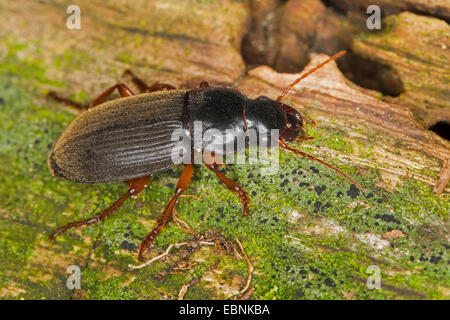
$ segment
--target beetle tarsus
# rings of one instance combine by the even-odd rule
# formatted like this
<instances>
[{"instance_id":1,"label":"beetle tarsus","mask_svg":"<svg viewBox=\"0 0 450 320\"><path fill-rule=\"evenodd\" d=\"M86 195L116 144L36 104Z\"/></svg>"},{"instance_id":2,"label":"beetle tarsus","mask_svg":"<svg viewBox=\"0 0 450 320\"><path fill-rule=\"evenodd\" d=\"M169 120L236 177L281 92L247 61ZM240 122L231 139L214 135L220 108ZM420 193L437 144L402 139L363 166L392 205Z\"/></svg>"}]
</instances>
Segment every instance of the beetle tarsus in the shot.
<instances>
[{"instance_id":1,"label":"beetle tarsus","mask_svg":"<svg viewBox=\"0 0 450 320\"><path fill-rule=\"evenodd\" d=\"M144 91L148 93L151 92L153 92L160 91L164 89L169 90L176 90L176 87L173 86L169 84L165 83L163 83L155 82L155 83L148 87L146 87L148 88Z\"/></svg>"},{"instance_id":2,"label":"beetle tarsus","mask_svg":"<svg viewBox=\"0 0 450 320\"><path fill-rule=\"evenodd\" d=\"M166 207L157 225L147 236L140 245L138 257L141 262L144 258L144 254L147 249L154 244L155 240L159 234L165 227L173 215L174 208L180 195L186 190L190 183L193 173L193 164L185 164L183 171L179 179L174 195Z\"/></svg>"},{"instance_id":3,"label":"beetle tarsus","mask_svg":"<svg viewBox=\"0 0 450 320\"><path fill-rule=\"evenodd\" d=\"M102 103L117 89L122 97L126 97L134 95L133 91L126 86L125 84L121 83L117 83L106 90L99 95L94 99L91 102L88 106L88 108L91 108L96 106Z\"/></svg>"},{"instance_id":4,"label":"beetle tarsus","mask_svg":"<svg viewBox=\"0 0 450 320\"><path fill-rule=\"evenodd\" d=\"M241 201L243 208L243 215L247 216L249 214L248 209L250 202L248 195L244 188L239 185L232 179L228 177L218 169L219 164L215 160L215 158L213 154L210 155L211 160L205 159L205 164L208 169L215 173L218 178L225 184L228 189L238 195L240 201Z\"/></svg>"},{"instance_id":5,"label":"beetle tarsus","mask_svg":"<svg viewBox=\"0 0 450 320\"><path fill-rule=\"evenodd\" d=\"M81 104L77 102L70 99L59 96L56 92L52 91L48 92L46 95L57 101L76 108L82 111L85 111L102 103L117 89L122 97L126 97L134 95L131 89L128 88L125 84L121 83L117 83L106 90L100 94L95 98L88 104Z\"/></svg>"},{"instance_id":6,"label":"beetle tarsus","mask_svg":"<svg viewBox=\"0 0 450 320\"><path fill-rule=\"evenodd\" d=\"M177 89L173 86L169 84L165 83L156 82L149 86L140 78L134 74L134 72L129 69L128 69L124 71L123 76L127 75L131 76L131 81L139 88L140 92L146 93L160 91L164 89L169 90L173 90Z\"/></svg>"},{"instance_id":7,"label":"beetle tarsus","mask_svg":"<svg viewBox=\"0 0 450 320\"><path fill-rule=\"evenodd\" d=\"M51 91L47 93L47 96L55 100L64 104L75 108L79 110L84 111L88 109L88 105L86 104L82 104L67 98L61 97L60 95L53 91Z\"/></svg>"},{"instance_id":8,"label":"beetle tarsus","mask_svg":"<svg viewBox=\"0 0 450 320\"><path fill-rule=\"evenodd\" d=\"M50 240L54 241L57 236L69 229L74 227L76 228L89 225L95 223L100 222L106 219L109 215L115 211L131 196L139 194L147 185L149 181L149 177L147 176L128 181L129 188L127 192L121 197L112 205L101 213L93 217L88 219L75 222L69 223L61 227L49 236Z\"/></svg>"}]
</instances>

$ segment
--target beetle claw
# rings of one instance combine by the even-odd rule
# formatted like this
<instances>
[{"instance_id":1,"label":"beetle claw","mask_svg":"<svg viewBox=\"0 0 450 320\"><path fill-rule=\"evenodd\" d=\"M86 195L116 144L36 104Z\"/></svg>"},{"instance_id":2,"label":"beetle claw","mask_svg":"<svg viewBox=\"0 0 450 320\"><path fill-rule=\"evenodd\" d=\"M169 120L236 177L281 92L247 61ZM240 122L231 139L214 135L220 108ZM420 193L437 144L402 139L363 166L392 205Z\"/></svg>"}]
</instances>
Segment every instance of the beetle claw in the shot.
<instances>
[{"instance_id":1,"label":"beetle claw","mask_svg":"<svg viewBox=\"0 0 450 320\"><path fill-rule=\"evenodd\" d=\"M143 261L145 260L144 257L145 252L149 250L149 249L153 247L153 244L146 244L144 239L144 242L140 245L138 255L138 259L139 261Z\"/></svg>"}]
</instances>

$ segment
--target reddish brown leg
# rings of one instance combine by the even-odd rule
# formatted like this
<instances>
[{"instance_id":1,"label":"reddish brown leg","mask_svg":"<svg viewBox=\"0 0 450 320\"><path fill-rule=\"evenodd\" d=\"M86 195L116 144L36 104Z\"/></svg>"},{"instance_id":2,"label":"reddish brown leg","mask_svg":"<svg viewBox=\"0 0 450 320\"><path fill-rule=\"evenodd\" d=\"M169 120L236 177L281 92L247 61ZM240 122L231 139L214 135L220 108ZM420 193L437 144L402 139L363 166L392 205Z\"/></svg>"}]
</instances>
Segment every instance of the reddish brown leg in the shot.
<instances>
[{"instance_id":1,"label":"reddish brown leg","mask_svg":"<svg viewBox=\"0 0 450 320\"><path fill-rule=\"evenodd\" d=\"M309 136L305 134L304 135L298 136L295 138L295 141L299 141L299 142L311 140L314 140L315 138L311 136Z\"/></svg>"},{"instance_id":2,"label":"reddish brown leg","mask_svg":"<svg viewBox=\"0 0 450 320\"><path fill-rule=\"evenodd\" d=\"M215 160L215 156L212 154L205 157L205 164L208 169L215 173L218 178L225 184L228 189L238 195L241 202L243 206L243 214L248 216L248 207L250 203L248 196L245 190L239 185L235 181L228 177L220 171L218 169L219 166L218 161Z\"/></svg>"},{"instance_id":3,"label":"reddish brown leg","mask_svg":"<svg viewBox=\"0 0 450 320\"><path fill-rule=\"evenodd\" d=\"M242 112L242 116L244 124L244 127L246 132L248 131L248 127L247 122L245 106L243 106Z\"/></svg>"},{"instance_id":4,"label":"reddish brown leg","mask_svg":"<svg viewBox=\"0 0 450 320\"><path fill-rule=\"evenodd\" d=\"M131 81L138 87L141 92L152 92L159 91L164 89L171 90L177 89L173 86L169 84L156 82L150 86L147 85L143 80L138 77L130 70L124 70L126 71L122 74L131 76Z\"/></svg>"},{"instance_id":5,"label":"reddish brown leg","mask_svg":"<svg viewBox=\"0 0 450 320\"><path fill-rule=\"evenodd\" d=\"M53 91L49 91L51 92L48 92L47 96L52 98L53 99L66 105L71 106L82 111L87 110L88 105L82 104L79 103L74 101L67 98L64 98L60 96L55 92Z\"/></svg>"},{"instance_id":6,"label":"reddish brown leg","mask_svg":"<svg viewBox=\"0 0 450 320\"><path fill-rule=\"evenodd\" d=\"M90 108L100 104L105 101L107 97L108 97L113 93L115 89L117 89L122 97L125 97L134 95L134 94L125 84L119 83L111 87L106 90L94 99L88 106L88 108Z\"/></svg>"},{"instance_id":7,"label":"reddish brown leg","mask_svg":"<svg viewBox=\"0 0 450 320\"><path fill-rule=\"evenodd\" d=\"M160 91L164 89L169 90L176 90L176 88L170 84L164 83L155 82L155 83L148 87L145 92L151 92Z\"/></svg>"},{"instance_id":8,"label":"reddish brown leg","mask_svg":"<svg viewBox=\"0 0 450 320\"><path fill-rule=\"evenodd\" d=\"M140 245L138 257L142 262L144 252L152 245L153 245L156 238L159 234L165 227L169 221L172 217L174 208L180 195L186 190L190 183L193 173L193 164L185 164L183 171L179 179L173 198L169 202L164 211L157 225L147 236Z\"/></svg>"},{"instance_id":9,"label":"reddish brown leg","mask_svg":"<svg viewBox=\"0 0 450 320\"><path fill-rule=\"evenodd\" d=\"M47 94L54 99L67 105L72 106L76 108L84 111L90 108L100 104L106 100L114 91L116 88L122 97L130 96L135 94L124 84L119 83L109 88L99 95L88 104L81 104L66 98L60 97L57 93L52 91Z\"/></svg>"},{"instance_id":10,"label":"reddish brown leg","mask_svg":"<svg viewBox=\"0 0 450 320\"><path fill-rule=\"evenodd\" d=\"M128 69L123 72L122 76L128 75L131 76L131 81L139 88L140 92L145 92L148 86L147 85L144 81L135 75L131 70Z\"/></svg>"},{"instance_id":11,"label":"reddish brown leg","mask_svg":"<svg viewBox=\"0 0 450 320\"><path fill-rule=\"evenodd\" d=\"M150 177L146 176L147 177L143 177L128 181L129 188L127 192L121 197L112 205L101 213L97 215L92 218L80 221L70 223L60 228L50 235L50 239L53 240L60 234L69 229L73 227L77 227L86 226L95 223L100 222L107 218L110 214L117 210L130 196L133 197L139 194L147 185L149 181Z\"/></svg>"}]
</instances>

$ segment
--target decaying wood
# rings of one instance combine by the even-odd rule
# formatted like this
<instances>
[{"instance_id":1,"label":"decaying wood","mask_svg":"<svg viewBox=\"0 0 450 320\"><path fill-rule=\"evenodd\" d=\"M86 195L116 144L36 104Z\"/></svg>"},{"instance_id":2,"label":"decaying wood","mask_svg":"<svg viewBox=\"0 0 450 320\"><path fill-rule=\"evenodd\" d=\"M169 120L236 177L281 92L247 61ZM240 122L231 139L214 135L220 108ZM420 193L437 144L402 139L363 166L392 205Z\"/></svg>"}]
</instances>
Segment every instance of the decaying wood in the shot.
<instances>
[{"instance_id":1,"label":"decaying wood","mask_svg":"<svg viewBox=\"0 0 450 320\"><path fill-rule=\"evenodd\" d=\"M251 13L248 23L247 30L242 42L242 53L244 58L249 62L256 64L273 64L276 58L278 42L274 40L278 33L277 28L277 18L276 10L279 5L279 0L249 0L249 5L248 9Z\"/></svg>"},{"instance_id":2,"label":"decaying wood","mask_svg":"<svg viewBox=\"0 0 450 320\"><path fill-rule=\"evenodd\" d=\"M169 183L174 181L177 168L152 181L152 185L138 203L132 201L104 225L74 232L52 244L47 237L57 223L86 215L107 204L124 185L82 186L51 178L45 163L51 144L75 115L45 97L47 90L55 90L64 96L74 95L81 102L85 102L116 82L130 80L120 77L124 70L131 69L150 84L155 81L165 82L181 88L194 88L204 79L212 85L235 87L251 98L264 95L274 98L303 71L316 65L327 55L310 55L324 48L331 54L348 46L354 51L346 58L351 63L358 59L357 68L373 61L373 73L384 66L393 70L402 83L404 92L398 97L385 97L382 93L362 88L345 78L335 63L327 65L297 85L283 100L318 123L316 139L334 131L352 147L345 151L307 141L301 147L309 147L309 152L340 167L347 164L347 171L357 170L356 179L363 181L361 175L373 173L382 188L391 191L397 206L392 213L388 193L366 182L380 202L368 202L364 195L339 199L334 189L320 197L315 186L301 188L292 181L292 192L299 191L298 196L285 196L273 202L267 189L279 187L281 177L272 177L277 184L256 184L248 177L246 187L255 193L249 218L232 224L229 219L240 219L235 199L212 182L207 188L204 183L210 179L201 169L189 191L202 196L203 202L183 198L178 208L183 228L196 233L217 228L229 237L236 235L248 251L254 268L252 284L242 298L254 297L263 299L315 297L320 287L320 298L407 298L448 297L448 287L438 278L422 272L425 268L442 270L447 242L445 215L438 207L448 195L450 144L426 128L437 121L448 121L449 101L448 93L449 27L441 19L403 12L384 21L382 31L368 32L328 4L347 4L351 1L326 1L326 8L320 1L276 0L252 1L256 12L252 11L247 1L124 0L117 3L98 0L80 0L82 24L80 30L70 30L65 26L67 5L60 1L1 1L0 20L0 80L11 77L11 81L0 87L0 108L7 119L1 126L2 188L0 192L1 268L0 298L70 298L76 296L65 285L67 267L75 264L83 268L83 298L119 299L183 297L188 276L180 283L154 281L159 268L168 267L167 256L183 255L189 237L174 223L166 230L156 248L162 254L143 265L130 267L136 254L134 247L154 224L163 208ZM231 263L229 268L208 272L188 295L201 298L229 298L237 295L246 284L246 264L241 270ZM448 1L383 1L379 5L447 17ZM380 264L389 275L383 292L367 291L361 264ZM357 266L338 275L352 282L325 288L323 281L332 271L328 266L341 259L343 253ZM334 203L345 202L345 208L358 216L356 223L341 218L338 211L314 212L314 202L329 196ZM411 189L412 206L407 208L401 198L406 177L431 185L440 198ZM233 244L217 237L206 239L203 244L240 257ZM290 277L283 264L295 255L290 271L305 271L305 278L298 272L292 274L299 291L277 290ZM198 266L221 253L216 250L199 250ZM385 217L403 220L401 226L384 224L385 229L373 227ZM415 219L415 210L420 210L422 196L427 197L425 220ZM245 65L241 50L242 38L244 51L253 47L251 63ZM380 209L380 219L363 214L367 207ZM278 250L261 250L272 244L290 252L286 260ZM309 167L294 157L286 157L286 165ZM305 180L317 177L337 188L329 176L311 174ZM214 210L224 202L224 218ZM317 230L300 239L300 233L309 228ZM409 277L408 281L387 283L402 276ZM290 73L254 64L268 64ZM16 132L14 127L21 127L27 123L25 132ZM368 1L359 0L352 3L366 6ZM368 81L385 81L368 75ZM327 247L321 243L324 239L332 243Z\"/></svg>"},{"instance_id":3,"label":"decaying wood","mask_svg":"<svg viewBox=\"0 0 450 320\"><path fill-rule=\"evenodd\" d=\"M278 31L276 34L276 60L272 63L266 63L281 72L290 72L301 69L309 62L310 54L316 52L325 53L331 55L350 46L354 34L361 32L363 28L345 16L339 15L329 8L328 8L319 0L300 0L292 1L292 0L285 3L278 11Z\"/></svg>"},{"instance_id":4,"label":"decaying wood","mask_svg":"<svg viewBox=\"0 0 450 320\"><path fill-rule=\"evenodd\" d=\"M198 277L194 277L192 280L182 286L178 295L178 300L183 300L188 288L196 284L200 281L200 278Z\"/></svg>"},{"instance_id":5,"label":"decaying wood","mask_svg":"<svg viewBox=\"0 0 450 320\"><path fill-rule=\"evenodd\" d=\"M333 61L304 80L294 88L297 94L289 94L287 98L303 112L310 114L320 125L341 128L347 132L348 138L363 144L372 144L367 137L376 136L376 144L374 148L374 157L370 159L362 159L356 154L351 156L347 155L332 154L342 161L359 165L366 167L377 168L382 171L387 188L392 190L400 177L411 177L429 184L433 185L437 182L426 175L414 172L423 169L429 169L439 172L443 161L450 157L450 147L449 143L416 123L410 110L406 107L399 104L386 102L374 97L371 92L348 82ZM237 87L252 96L256 96L264 91L269 97L276 98L282 89L297 78L301 74L281 74L266 66L262 66L249 71L250 77L243 79ZM317 55L311 61L306 70L326 59L326 55Z\"/></svg>"},{"instance_id":6,"label":"decaying wood","mask_svg":"<svg viewBox=\"0 0 450 320\"><path fill-rule=\"evenodd\" d=\"M444 164L440 172L438 181L435 185L433 189L433 191L437 196L441 195L444 189L445 189L449 182L450 178L450 159L444 160Z\"/></svg>"},{"instance_id":7,"label":"decaying wood","mask_svg":"<svg viewBox=\"0 0 450 320\"><path fill-rule=\"evenodd\" d=\"M363 25L360 21L338 14L331 9L326 7L320 0L292 0L285 2L271 0L271 1L250 0L252 19L247 33L243 40L242 49L244 58L252 65L262 64L271 66L279 71L287 72L303 68L309 62L309 54L316 52L326 53L331 55L341 50L349 48L354 35L364 30Z\"/></svg>"},{"instance_id":8,"label":"decaying wood","mask_svg":"<svg viewBox=\"0 0 450 320\"><path fill-rule=\"evenodd\" d=\"M57 1L39 2L32 1L12 2L2 2L1 19L6 27L1 33L18 39L32 39L41 43L46 49L39 52L39 59L52 66L57 58L62 62L58 67L47 69L46 76L52 79L68 81L72 85L65 93L70 96L76 86L77 91L101 92L116 79L120 79L124 70L132 63L134 71L143 78L152 81L168 82L178 87L189 81L189 86L197 86L201 80L223 83L231 83L245 72L245 65L239 51L247 20L248 14L244 3L223 1L212 4L206 9L200 2L184 1L155 1L137 0L131 4L126 1L119 4L100 1L81 1L77 3L81 11L81 30L71 30L66 27L67 7ZM84 53L66 60L74 51ZM38 55L31 50L30 55Z\"/></svg>"},{"instance_id":9,"label":"decaying wood","mask_svg":"<svg viewBox=\"0 0 450 320\"><path fill-rule=\"evenodd\" d=\"M443 18L449 20L450 18L450 3L446 0L432 0L434 1L426 0L375 0L377 1L369 0L329 0L327 1L343 11L364 12L371 5L378 5L384 14L389 14L398 13L402 11L409 11Z\"/></svg>"},{"instance_id":10,"label":"decaying wood","mask_svg":"<svg viewBox=\"0 0 450 320\"><path fill-rule=\"evenodd\" d=\"M403 84L404 91L397 100L405 103L413 112L416 120L426 127L433 125L439 121L450 122L450 93L449 89L450 75L450 26L445 22L435 18L425 17L406 12L395 16L388 17L385 21L386 25L384 31L374 34L369 34L355 38L352 48L357 53L367 58L389 66L397 72Z\"/></svg>"},{"instance_id":11,"label":"decaying wood","mask_svg":"<svg viewBox=\"0 0 450 320\"><path fill-rule=\"evenodd\" d=\"M450 122L450 98L448 88L450 73L448 66L450 59L450 26L444 21L407 12L394 16L387 16L388 12L394 12L427 4L431 9L430 14L439 12L445 15L439 8L449 5L438 1L379 1L379 5L385 10L382 15L382 30L368 30L366 25L368 1L353 2L341 1L335 2L338 7L347 10L349 14L338 13L327 7L319 0L291 0L281 4L273 1L251 2L256 11L249 29L243 43L243 55L251 65L265 64L280 72L295 72L302 69L309 61L311 53L318 52L330 55L344 49L350 50L348 54L339 60L338 64L349 79L356 81L365 87L379 90L390 96L400 96L394 101L406 104L413 112L415 120L427 128L439 122Z\"/></svg>"}]
</instances>

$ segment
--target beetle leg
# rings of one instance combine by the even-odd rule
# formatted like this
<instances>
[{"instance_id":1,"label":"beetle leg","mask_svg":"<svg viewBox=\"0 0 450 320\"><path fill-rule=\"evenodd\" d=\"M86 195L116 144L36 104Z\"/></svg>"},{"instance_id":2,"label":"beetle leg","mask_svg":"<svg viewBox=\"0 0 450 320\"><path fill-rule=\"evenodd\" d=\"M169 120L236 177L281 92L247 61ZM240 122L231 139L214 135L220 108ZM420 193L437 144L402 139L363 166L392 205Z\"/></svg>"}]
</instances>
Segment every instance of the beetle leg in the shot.
<instances>
[{"instance_id":1,"label":"beetle leg","mask_svg":"<svg viewBox=\"0 0 450 320\"><path fill-rule=\"evenodd\" d=\"M166 207L157 225L147 236L140 245L138 257L142 262L144 252L153 244L160 231L164 229L167 224L172 217L174 208L180 195L186 190L190 183L193 173L193 164L185 164L183 171L179 179L174 195Z\"/></svg>"},{"instance_id":2,"label":"beetle leg","mask_svg":"<svg viewBox=\"0 0 450 320\"><path fill-rule=\"evenodd\" d=\"M121 97L125 97L134 95L134 94L131 89L129 89L126 85L121 83L118 83L109 88L99 95L93 100L91 102L88 106L88 109L95 106L100 104L105 101L105 99L111 95L114 91L116 89L118 90L121 96Z\"/></svg>"},{"instance_id":3,"label":"beetle leg","mask_svg":"<svg viewBox=\"0 0 450 320\"><path fill-rule=\"evenodd\" d=\"M245 106L244 104L242 111L242 116L244 124L245 131L247 134L248 128L246 114L245 110Z\"/></svg>"},{"instance_id":4,"label":"beetle leg","mask_svg":"<svg viewBox=\"0 0 450 320\"><path fill-rule=\"evenodd\" d=\"M299 136L298 135L295 139L295 141L303 142L302 141L314 140L315 138L306 134L302 134L304 135Z\"/></svg>"},{"instance_id":5,"label":"beetle leg","mask_svg":"<svg viewBox=\"0 0 450 320\"><path fill-rule=\"evenodd\" d=\"M72 106L76 108L84 111L90 108L100 104L108 97L113 93L116 88L122 97L130 96L135 94L124 84L119 83L109 88L99 95L88 104L81 104L69 99L65 98L59 96L56 92L50 91L47 95L58 101L70 106Z\"/></svg>"},{"instance_id":6,"label":"beetle leg","mask_svg":"<svg viewBox=\"0 0 450 320\"><path fill-rule=\"evenodd\" d=\"M121 197L112 205L101 213L91 218L84 220L70 223L66 225L61 227L52 234L50 235L50 239L53 240L60 234L69 229L73 227L78 227L85 226L105 220L109 215L115 211L130 197L134 197L138 195L147 185L149 181L150 177L146 176L142 177L128 181L129 188L127 192Z\"/></svg>"},{"instance_id":7,"label":"beetle leg","mask_svg":"<svg viewBox=\"0 0 450 320\"><path fill-rule=\"evenodd\" d=\"M169 90L173 90L177 89L173 86L169 84L156 82L149 86L141 79L134 74L131 70L128 69L124 71L123 75L127 75L131 76L131 81L138 87L141 92L147 92L145 93L159 91L165 89Z\"/></svg>"},{"instance_id":8,"label":"beetle leg","mask_svg":"<svg viewBox=\"0 0 450 320\"><path fill-rule=\"evenodd\" d=\"M232 179L226 176L225 174L218 170L218 168L220 165L213 154L209 155L210 159L205 159L205 164L208 169L215 173L218 178L224 183L229 190L237 194L243 206L243 214L248 216L248 207L250 203L248 196L246 191Z\"/></svg>"},{"instance_id":9,"label":"beetle leg","mask_svg":"<svg viewBox=\"0 0 450 320\"><path fill-rule=\"evenodd\" d=\"M52 91L51 91L47 93L47 96L59 102L63 103L67 105L83 111L87 109L87 105L79 103L69 99L61 97L56 92Z\"/></svg>"},{"instance_id":10,"label":"beetle leg","mask_svg":"<svg viewBox=\"0 0 450 320\"><path fill-rule=\"evenodd\" d=\"M128 69L123 72L122 76L128 75L131 76L131 81L138 87L141 92L145 92L148 86L147 85L144 81L135 75L131 70Z\"/></svg>"},{"instance_id":11,"label":"beetle leg","mask_svg":"<svg viewBox=\"0 0 450 320\"><path fill-rule=\"evenodd\" d=\"M160 91L164 89L171 90L176 90L176 88L170 84L164 83L155 82L144 91L148 93L151 92Z\"/></svg>"}]
</instances>

